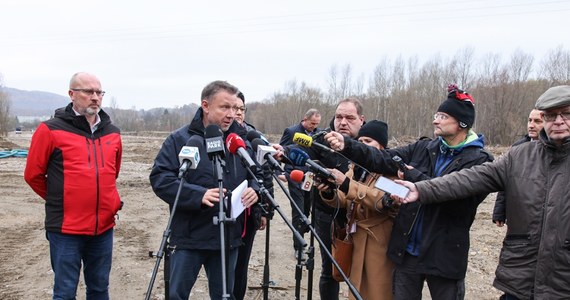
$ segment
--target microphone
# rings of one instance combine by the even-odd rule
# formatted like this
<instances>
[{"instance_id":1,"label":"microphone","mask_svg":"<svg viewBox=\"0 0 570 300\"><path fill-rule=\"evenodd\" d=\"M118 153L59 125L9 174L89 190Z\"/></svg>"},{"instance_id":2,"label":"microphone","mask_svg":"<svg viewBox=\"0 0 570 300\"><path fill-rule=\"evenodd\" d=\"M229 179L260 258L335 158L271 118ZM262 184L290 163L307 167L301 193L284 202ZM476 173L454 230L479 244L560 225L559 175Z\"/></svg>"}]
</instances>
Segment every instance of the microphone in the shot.
<instances>
[{"instance_id":1,"label":"microphone","mask_svg":"<svg viewBox=\"0 0 570 300\"><path fill-rule=\"evenodd\" d=\"M256 152L256 160L261 166L267 162L271 167L271 168L280 170L281 172L285 172L284 171L280 164L272 155L277 152L273 147L265 145L263 141L259 138L255 138L251 141L253 150Z\"/></svg>"},{"instance_id":2,"label":"microphone","mask_svg":"<svg viewBox=\"0 0 570 300\"><path fill-rule=\"evenodd\" d=\"M292 170L290 173L290 178L293 182L302 183L305 178L305 174L300 170Z\"/></svg>"},{"instance_id":3,"label":"microphone","mask_svg":"<svg viewBox=\"0 0 570 300\"><path fill-rule=\"evenodd\" d=\"M330 148L329 147L317 142L314 142L312 137L309 136L305 134L298 132L294 134L293 138L293 142L301 146L311 148L313 145L322 150L329 152L336 152Z\"/></svg>"},{"instance_id":4,"label":"microphone","mask_svg":"<svg viewBox=\"0 0 570 300\"><path fill-rule=\"evenodd\" d=\"M289 158L293 163L294 165L301 166L307 166L319 176L326 179L336 179L332 173L318 164L314 161L310 159L308 154L302 150L297 148L292 148L289 153Z\"/></svg>"},{"instance_id":5,"label":"microphone","mask_svg":"<svg viewBox=\"0 0 570 300\"><path fill-rule=\"evenodd\" d=\"M246 137L249 142L253 142L253 140L257 138L263 141L264 143L264 145L270 145L270 143L268 139L266 137L256 130L251 130L247 132Z\"/></svg>"},{"instance_id":6,"label":"microphone","mask_svg":"<svg viewBox=\"0 0 570 300\"><path fill-rule=\"evenodd\" d=\"M189 169L196 169L200 161L199 146L199 142L193 139L189 139L186 145L182 147L178 156L180 164L181 164L180 168L180 172L184 173Z\"/></svg>"},{"instance_id":7,"label":"microphone","mask_svg":"<svg viewBox=\"0 0 570 300\"><path fill-rule=\"evenodd\" d=\"M207 153L210 160L212 160L218 154L222 160L225 156L225 150L223 144L223 133L221 129L218 125L208 125L205 130L205 136L204 134L205 140Z\"/></svg>"},{"instance_id":8,"label":"microphone","mask_svg":"<svg viewBox=\"0 0 570 300\"><path fill-rule=\"evenodd\" d=\"M231 153L236 154L240 157L244 165L248 168L254 172L256 172L256 166L248 153L245 149L246 146L244 140L240 136L235 133L230 133L226 140L226 146Z\"/></svg>"},{"instance_id":9,"label":"microphone","mask_svg":"<svg viewBox=\"0 0 570 300\"><path fill-rule=\"evenodd\" d=\"M312 135L312 139L315 140L321 137L322 136L323 136L332 131L330 127L327 127L327 128L316 133Z\"/></svg>"}]
</instances>

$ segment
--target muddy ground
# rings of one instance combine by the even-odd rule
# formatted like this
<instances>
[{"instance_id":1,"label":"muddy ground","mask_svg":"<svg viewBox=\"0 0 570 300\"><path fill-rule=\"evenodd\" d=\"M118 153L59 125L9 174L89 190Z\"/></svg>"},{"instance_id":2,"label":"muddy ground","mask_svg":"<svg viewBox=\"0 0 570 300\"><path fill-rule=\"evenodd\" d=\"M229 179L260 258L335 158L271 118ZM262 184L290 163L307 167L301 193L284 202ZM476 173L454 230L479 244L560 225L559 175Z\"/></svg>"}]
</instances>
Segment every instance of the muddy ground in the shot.
<instances>
[{"instance_id":1,"label":"muddy ground","mask_svg":"<svg viewBox=\"0 0 570 300\"><path fill-rule=\"evenodd\" d=\"M151 189L148 179L153 160L167 133L125 134L123 136L124 150L122 170L118 180L119 191L125 205L119 216L116 227L110 291L112 299L144 299L156 260L148 255L149 251L157 251L168 219L167 205L155 196ZM8 300L19 299L51 299L53 274L50 266L48 245L43 227L44 213L43 200L34 193L23 180L24 158L11 158L0 159L0 288L0 299ZM502 240L507 228L498 228L490 222L495 195L491 194L480 206L471 233L471 246L466 283L466 299L497 299L501 293L491 286ZM295 299L295 259L293 253L291 234L280 216L276 214L271 224L270 253L270 276L274 284L269 293L269 299ZM258 232L249 268L249 288L246 299L263 299L260 287L263 273L265 246L265 232ZM25 132L17 135L11 132L6 138L0 138L0 150L29 148L31 132ZM191 299L208 299L206 278L202 273L192 293ZM161 266L152 293L152 299L164 299L164 286ZM318 250L313 285L313 298L318 299L318 275L321 269ZM276 198L283 210L290 216L290 205L282 192L277 191ZM306 299L308 271L304 267L301 293L301 299ZM81 279L77 299L85 299L84 283ZM424 288L425 300L430 298L426 288ZM346 293L347 287L341 284L342 293Z\"/></svg>"}]
</instances>

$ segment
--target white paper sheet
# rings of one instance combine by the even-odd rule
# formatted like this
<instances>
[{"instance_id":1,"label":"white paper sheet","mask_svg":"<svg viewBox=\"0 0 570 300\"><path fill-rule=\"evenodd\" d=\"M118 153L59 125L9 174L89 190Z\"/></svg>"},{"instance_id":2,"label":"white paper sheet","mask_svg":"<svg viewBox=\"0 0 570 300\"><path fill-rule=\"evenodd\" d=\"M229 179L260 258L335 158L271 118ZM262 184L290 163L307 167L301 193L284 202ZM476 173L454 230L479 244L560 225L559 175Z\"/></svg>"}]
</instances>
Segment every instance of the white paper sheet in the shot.
<instances>
[{"instance_id":1,"label":"white paper sheet","mask_svg":"<svg viewBox=\"0 0 570 300\"><path fill-rule=\"evenodd\" d=\"M248 184L247 180L244 180L241 184L232 191L231 204L232 211L231 212L231 218L237 218L245 209L245 207L242 202L242 195L244 191L248 186Z\"/></svg>"}]
</instances>

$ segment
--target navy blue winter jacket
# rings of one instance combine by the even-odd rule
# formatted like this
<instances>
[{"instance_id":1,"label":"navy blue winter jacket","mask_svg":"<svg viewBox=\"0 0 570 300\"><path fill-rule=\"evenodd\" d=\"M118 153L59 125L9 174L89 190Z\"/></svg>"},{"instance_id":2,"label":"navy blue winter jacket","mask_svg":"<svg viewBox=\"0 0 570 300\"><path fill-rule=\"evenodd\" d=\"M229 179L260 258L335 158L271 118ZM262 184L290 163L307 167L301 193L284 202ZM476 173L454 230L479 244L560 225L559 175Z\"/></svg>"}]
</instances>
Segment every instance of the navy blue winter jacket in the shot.
<instances>
[{"instance_id":1,"label":"navy blue winter jacket","mask_svg":"<svg viewBox=\"0 0 570 300\"><path fill-rule=\"evenodd\" d=\"M204 141L203 111L200 107L189 125L184 126L171 133L164 142L156 158L149 178L154 192L172 208L179 185L178 173L180 165L178 157L180 150L190 138L199 140L200 161L196 169L191 169L187 172L171 227L170 246L180 249L220 250L220 230L218 226L213 224L213 217L218 215L220 207L216 204L212 208L201 204L204 193L209 189L218 187L218 180L214 173L214 165L208 158ZM225 148L225 171L223 175L223 187L230 192L245 180L249 180L249 185L258 191L258 184L250 178L239 157L230 153ZM227 225L230 248L241 246L241 227L236 223ZM246 140L246 130L234 122L224 134L224 142L229 133L235 132ZM248 142L248 153L254 157Z\"/></svg>"}]
</instances>

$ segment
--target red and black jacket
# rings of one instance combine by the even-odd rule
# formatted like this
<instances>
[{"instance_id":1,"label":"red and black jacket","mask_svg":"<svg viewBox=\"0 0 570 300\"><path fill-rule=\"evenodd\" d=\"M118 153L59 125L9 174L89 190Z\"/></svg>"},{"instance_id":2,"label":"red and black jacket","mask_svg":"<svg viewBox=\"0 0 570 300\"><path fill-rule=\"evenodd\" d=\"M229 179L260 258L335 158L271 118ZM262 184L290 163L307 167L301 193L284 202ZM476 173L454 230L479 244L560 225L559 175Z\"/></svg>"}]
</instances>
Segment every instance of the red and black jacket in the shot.
<instances>
[{"instance_id":1,"label":"red and black jacket","mask_svg":"<svg viewBox=\"0 0 570 300\"><path fill-rule=\"evenodd\" d=\"M122 143L119 129L111 123L109 116L103 111L98 112L101 120L96 131L92 133L89 124L84 116L76 116L71 103L66 107L56 110L54 118L40 124L32 138L24 174L25 180L35 192L45 200L46 217L45 222L46 231L82 235L98 235L115 226L114 216L121 207L121 202L116 185L121 163Z\"/></svg>"}]
</instances>

